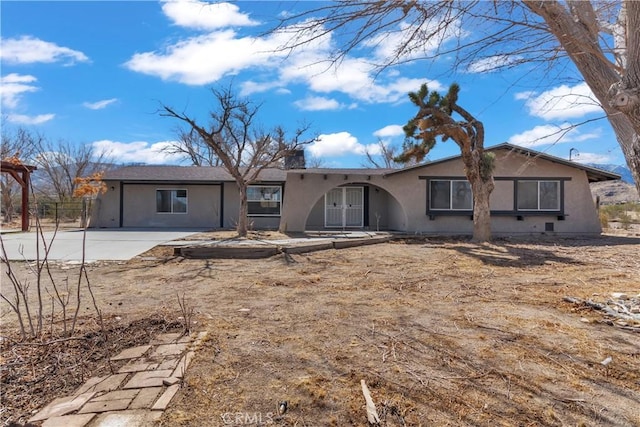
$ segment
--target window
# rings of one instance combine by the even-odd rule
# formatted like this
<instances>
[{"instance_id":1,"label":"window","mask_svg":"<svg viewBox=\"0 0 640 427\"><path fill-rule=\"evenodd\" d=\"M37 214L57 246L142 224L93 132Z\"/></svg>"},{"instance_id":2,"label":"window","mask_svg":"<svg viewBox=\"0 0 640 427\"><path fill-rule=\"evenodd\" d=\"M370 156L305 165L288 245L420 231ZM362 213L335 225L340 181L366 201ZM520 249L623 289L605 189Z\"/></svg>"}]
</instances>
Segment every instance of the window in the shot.
<instances>
[{"instance_id":1,"label":"window","mask_svg":"<svg viewBox=\"0 0 640 427\"><path fill-rule=\"evenodd\" d=\"M156 191L156 213L187 213L187 189L163 189Z\"/></svg>"},{"instance_id":2,"label":"window","mask_svg":"<svg viewBox=\"0 0 640 427\"><path fill-rule=\"evenodd\" d=\"M473 210L473 201L471 187L469 182L465 180L431 180L429 185L430 193L430 210Z\"/></svg>"},{"instance_id":3,"label":"window","mask_svg":"<svg viewBox=\"0 0 640 427\"><path fill-rule=\"evenodd\" d=\"M254 216L281 216L281 198L282 190L280 186L249 186L247 190L248 214Z\"/></svg>"},{"instance_id":4,"label":"window","mask_svg":"<svg viewBox=\"0 0 640 427\"><path fill-rule=\"evenodd\" d=\"M560 211L560 181L518 181L517 186L517 210Z\"/></svg>"}]
</instances>

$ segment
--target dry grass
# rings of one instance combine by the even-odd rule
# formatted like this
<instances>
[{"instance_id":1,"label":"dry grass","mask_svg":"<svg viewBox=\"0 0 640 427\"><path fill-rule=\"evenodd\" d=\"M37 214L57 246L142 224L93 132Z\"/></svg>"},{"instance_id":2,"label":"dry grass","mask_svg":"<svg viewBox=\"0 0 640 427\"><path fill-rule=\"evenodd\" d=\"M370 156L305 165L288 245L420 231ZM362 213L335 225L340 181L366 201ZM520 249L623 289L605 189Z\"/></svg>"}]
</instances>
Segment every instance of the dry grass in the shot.
<instances>
[{"instance_id":1,"label":"dry grass","mask_svg":"<svg viewBox=\"0 0 640 427\"><path fill-rule=\"evenodd\" d=\"M187 260L169 257L152 261L142 258L125 263L98 264L91 266L95 291L108 315L138 315L172 305L177 291L195 305L200 326L209 330L209 338L190 367L182 389L162 419L162 426L235 425L257 421L286 426L367 425L360 380L366 379L384 426L512 426L543 425L634 426L640 424L640 336L603 323L600 313L582 310L562 301L563 296L599 299L615 291L640 294L640 263L637 238L607 237L593 240L501 240L482 246L459 240L426 239L258 260ZM278 402L288 401L288 411L280 417L276 411ZM599 363L609 355L614 361L605 368Z\"/></svg>"}]
</instances>

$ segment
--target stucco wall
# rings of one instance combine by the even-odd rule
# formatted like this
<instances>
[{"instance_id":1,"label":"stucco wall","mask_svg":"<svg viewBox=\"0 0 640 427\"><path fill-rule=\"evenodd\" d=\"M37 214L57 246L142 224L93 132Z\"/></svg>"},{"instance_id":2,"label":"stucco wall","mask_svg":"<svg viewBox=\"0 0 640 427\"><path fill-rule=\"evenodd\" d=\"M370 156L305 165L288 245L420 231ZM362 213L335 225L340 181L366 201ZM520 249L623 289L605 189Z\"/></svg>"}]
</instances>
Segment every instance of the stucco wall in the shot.
<instances>
[{"instance_id":1,"label":"stucco wall","mask_svg":"<svg viewBox=\"0 0 640 427\"><path fill-rule=\"evenodd\" d=\"M267 217L253 216L248 219L254 229L280 229L284 231L300 231L324 228L324 195L331 189L343 186L362 186L368 189L368 230L376 230L379 215L379 229L431 234L471 234L473 225L469 214L457 216L438 215L431 217L427 215L427 184L430 177L454 177L464 179L463 166L460 158L449 161L427 165L387 175L372 175L365 170L350 174L290 171L283 187L283 205L282 216ZM492 211L502 211L503 216L492 215L493 235L532 234L545 232L545 228L552 224L554 232L560 234L598 234L601 230L585 171L541 158L533 158L507 150L502 150L497 153L495 175L498 179L491 200ZM106 181L108 191L99 197L94 207L91 226L96 227L142 226L153 227L204 227L219 228L221 218L223 228L234 228L237 224L239 205L239 194L235 183L191 185L128 184L121 186L118 181ZM520 218L511 212L514 208L514 178L560 179L564 186L564 219L559 218L557 213L540 215L522 214ZM188 214L156 214L155 189L183 188L188 190ZM124 214L120 219L120 200Z\"/></svg>"},{"instance_id":2,"label":"stucco wall","mask_svg":"<svg viewBox=\"0 0 640 427\"><path fill-rule=\"evenodd\" d=\"M219 185L178 185L136 184L124 184L123 189L123 218L122 223L123 227L204 227L219 228L220 190ZM187 189L187 213L156 213L156 190L165 190L180 189Z\"/></svg>"},{"instance_id":3,"label":"stucco wall","mask_svg":"<svg viewBox=\"0 0 640 427\"><path fill-rule=\"evenodd\" d=\"M107 191L104 193L99 195L94 204L90 223L90 227L95 228L115 228L120 226L120 181L105 181Z\"/></svg>"},{"instance_id":4,"label":"stucco wall","mask_svg":"<svg viewBox=\"0 0 640 427\"><path fill-rule=\"evenodd\" d=\"M460 216L437 216L432 219L426 215L427 193L427 177L459 177L464 179L463 165L460 158L449 161L420 167L386 176L359 174L354 175L306 173L290 172L288 176L281 229L291 231L303 231L306 225L319 223L323 194L337 186L365 183L371 187L381 189L380 193L387 195L387 229L426 234L472 234L473 224L470 215ZM505 149L496 153L496 163L495 176L506 178L562 178L564 185L564 220L559 219L557 214L531 215L524 214L520 221L516 215L491 217L494 235L533 234L545 232L545 224L552 223L555 234L596 234L602 232L590 191L586 174L583 170L560 164L540 158L531 158ZM492 210L508 211L514 209L514 181L498 181L491 198ZM377 206L370 204L370 228L375 226L375 219L371 220Z\"/></svg>"},{"instance_id":5,"label":"stucco wall","mask_svg":"<svg viewBox=\"0 0 640 427\"><path fill-rule=\"evenodd\" d=\"M303 231L307 229L318 229L324 227L324 194L334 188L344 186L357 186L368 187L369 203L368 229L376 229L376 212L380 214L380 228L390 229L397 222L403 223L405 215L403 209L385 189L385 180L380 176L361 174L346 175L342 174L305 173L291 172L287 176L286 190L284 194L284 206L280 229L284 231Z\"/></svg>"},{"instance_id":6,"label":"stucco wall","mask_svg":"<svg viewBox=\"0 0 640 427\"><path fill-rule=\"evenodd\" d=\"M219 228L220 224L219 214L220 210L220 185L144 184L125 184L121 186L119 182L106 182L108 191L99 197L93 215L93 227L119 227L121 223L123 227L196 227ZM156 192L160 189L187 189L187 213L156 213ZM121 190L122 192L122 218L120 218L120 206Z\"/></svg>"}]
</instances>

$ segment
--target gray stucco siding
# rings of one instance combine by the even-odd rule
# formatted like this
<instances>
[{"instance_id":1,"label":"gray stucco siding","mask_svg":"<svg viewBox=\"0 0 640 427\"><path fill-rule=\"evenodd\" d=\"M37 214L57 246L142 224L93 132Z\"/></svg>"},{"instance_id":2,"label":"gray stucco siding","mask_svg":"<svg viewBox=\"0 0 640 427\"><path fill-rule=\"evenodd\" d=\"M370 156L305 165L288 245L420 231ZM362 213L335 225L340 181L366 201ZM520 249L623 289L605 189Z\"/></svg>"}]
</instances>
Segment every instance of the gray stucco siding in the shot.
<instances>
[{"instance_id":1,"label":"gray stucco siding","mask_svg":"<svg viewBox=\"0 0 640 427\"><path fill-rule=\"evenodd\" d=\"M220 185L169 184L152 184L122 184L122 227L201 227L220 228ZM156 195L158 190L185 190L187 195L187 207L186 212L182 213L157 212Z\"/></svg>"},{"instance_id":2,"label":"gray stucco siding","mask_svg":"<svg viewBox=\"0 0 640 427\"><path fill-rule=\"evenodd\" d=\"M292 231L302 231L306 228L321 228L324 224L324 194L333 188L364 183L370 188L369 229L375 228L375 211L381 214L381 228L418 233L449 234L471 234L473 229L472 212L440 212L435 218L428 215L428 201L427 188L429 177L464 179L464 165L459 157L445 162L430 164L397 173L382 175L353 174L353 175L292 172L288 175L281 229ZM597 234L602 231L589 187L586 172L579 168L540 158L534 158L508 150L497 150L496 155L496 185L491 197L492 222L492 229L495 235L525 234L548 232L547 228L552 224L553 232L560 234ZM518 180L559 180L563 189L560 209L555 212L516 212L515 190ZM375 188L380 190L377 194Z\"/></svg>"}]
</instances>

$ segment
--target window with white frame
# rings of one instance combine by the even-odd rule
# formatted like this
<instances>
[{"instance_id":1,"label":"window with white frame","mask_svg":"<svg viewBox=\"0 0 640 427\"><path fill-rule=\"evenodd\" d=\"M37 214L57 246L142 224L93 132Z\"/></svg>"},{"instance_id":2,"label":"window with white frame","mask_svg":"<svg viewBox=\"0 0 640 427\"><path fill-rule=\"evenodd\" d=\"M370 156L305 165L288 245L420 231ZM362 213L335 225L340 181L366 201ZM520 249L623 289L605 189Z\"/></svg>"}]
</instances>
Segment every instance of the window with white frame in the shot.
<instances>
[{"instance_id":1,"label":"window with white frame","mask_svg":"<svg viewBox=\"0 0 640 427\"><path fill-rule=\"evenodd\" d=\"M156 213L175 213L182 214L187 213L187 189L158 189L156 192Z\"/></svg>"},{"instance_id":2,"label":"window with white frame","mask_svg":"<svg viewBox=\"0 0 640 427\"><path fill-rule=\"evenodd\" d=\"M560 181L536 180L523 180L517 182L517 209L524 211L560 211Z\"/></svg>"},{"instance_id":3,"label":"window with white frame","mask_svg":"<svg viewBox=\"0 0 640 427\"><path fill-rule=\"evenodd\" d=\"M253 185L247 188L248 215L253 216L281 216L282 187L278 186Z\"/></svg>"},{"instance_id":4,"label":"window with white frame","mask_svg":"<svg viewBox=\"0 0 640 427\"><path fill-rule=\"evenodd\" d=\"M470 183L465 180L450 180L438 179L429 181L429 198L430 202L429 206L430 210L473 210L473 198Z\"/></svg>"}]
</instances>

